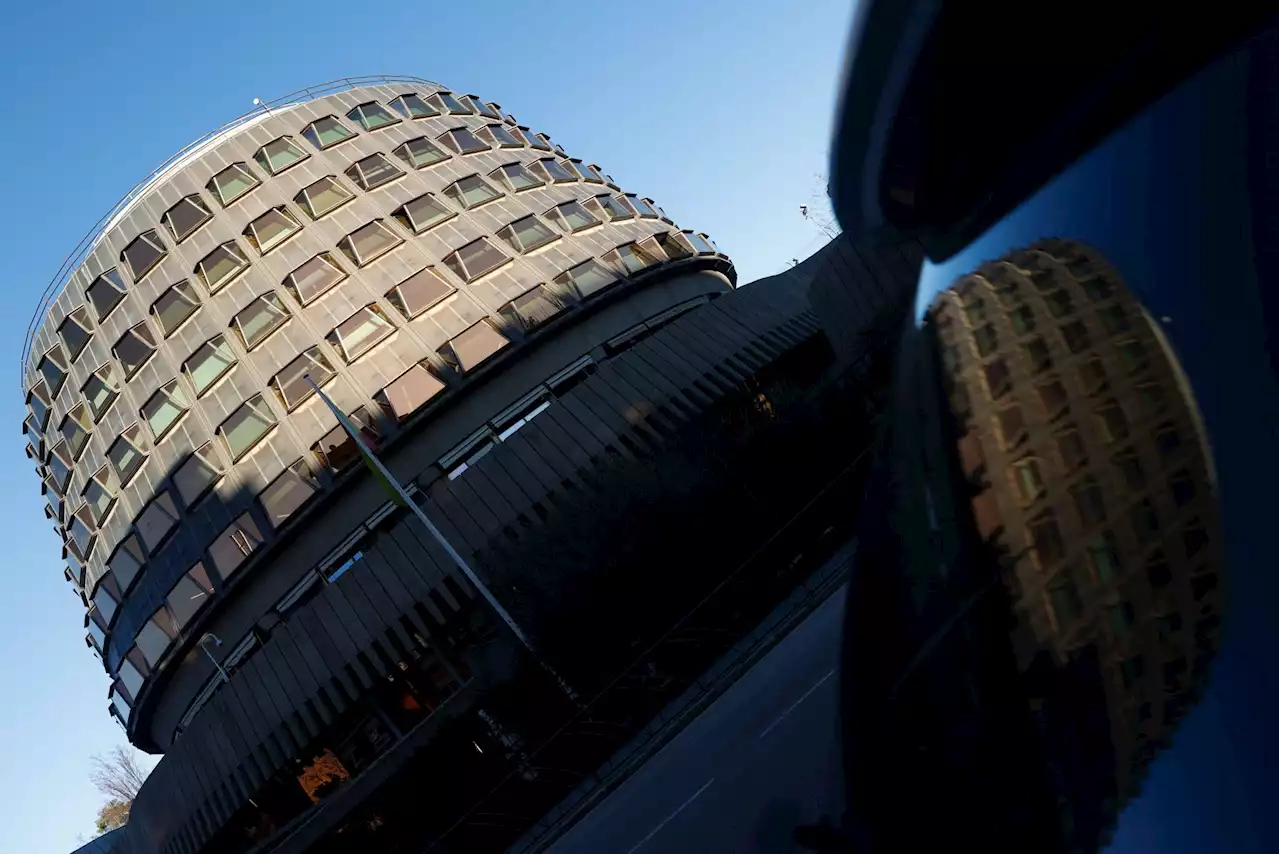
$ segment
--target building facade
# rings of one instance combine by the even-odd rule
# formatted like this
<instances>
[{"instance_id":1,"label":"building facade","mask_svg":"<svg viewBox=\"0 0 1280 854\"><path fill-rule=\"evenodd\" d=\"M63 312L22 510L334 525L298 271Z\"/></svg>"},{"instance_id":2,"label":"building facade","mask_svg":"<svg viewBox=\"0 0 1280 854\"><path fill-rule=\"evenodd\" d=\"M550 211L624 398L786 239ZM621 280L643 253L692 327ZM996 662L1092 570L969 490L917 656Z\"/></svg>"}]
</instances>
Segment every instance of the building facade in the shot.
<instances>
[{"instance_id":1,"label":"building facade","mask_svg":"<svg viewBox=\"0 0 1280 854\"><path fill-rule=\"evenodd\" d=\"M109 839L120 852L306 851L425 748L465 751L450 794L465 808L471 785L509 773L505 764L466 769L499 756L519 768L519 725L495 712L494 689L520 672L521 651L441 546L367 474L354 446L310 386L313 381L361 427L361 434L454 546L532 626L541 614L529 591L578 589L549 576L571 560L546 560L548 530L573 538L597 504L625 525L634 472L663 467L696 424L701 435L740 435L745 418L768 426L834 359L806 294L818 263L737 292L733 267L705 235L678 228L660 209L485 100L412 77L378 77L327 84L272 102L188 146L130 192L84 240L54 279L33 323L24 361L25 437L67 565L64 576L85 605L86 643L111 677L107 706L135 746L165 755L134 802L129 824ZM896 250L865 259L863 292L902 304L913 285L919 257ZM448 828L456 818L449 812L419 814L415 825ZM529 577L528 544L537 543L548 578ZM703 478L696 459L682 476ZM844 247L823 257L859 258Z\"/></svg>"}]
</instances>

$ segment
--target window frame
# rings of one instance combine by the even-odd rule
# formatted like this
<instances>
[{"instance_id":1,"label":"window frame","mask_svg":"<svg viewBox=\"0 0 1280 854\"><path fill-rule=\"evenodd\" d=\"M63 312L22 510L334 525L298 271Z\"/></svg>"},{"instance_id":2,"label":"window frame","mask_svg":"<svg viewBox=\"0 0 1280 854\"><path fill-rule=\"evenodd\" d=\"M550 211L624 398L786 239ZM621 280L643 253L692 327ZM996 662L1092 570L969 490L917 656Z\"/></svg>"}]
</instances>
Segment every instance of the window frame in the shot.
<instances>
[{"instance_id":1,"label":"window frame","mask_svg":"<svg viewBox=\"0 0 1280 854\"><path fill-rule=\"evenodd\" d=\"M414 120L439 117L442 113L416 92L405 92L388 101L388 106L394 111L400 114L405 119ZM419 112L410 106L408 99L413 99L424 108L426 112Z\"/></svg>"},{"instance_id":2,"label":"window frame","mask_svg":"<svg viewBox=\"0 0 1280 854\"><path fill-rule=\"evenodd\" d=\"M517 161L501 165L487 174L487 178L495 182L500 182L506 186L512 195L547 186L546 181L528 169L526 165ZM527 176L530 182L517 185L508 170L514 169Z\"/></svg>"},{"instance_id":3,"label":"window frame","mask_svg":"<svg viewBox=\"0 0 1280 854\"><path fill-rule=\"evenodd\" d=\"M177 500L189 511L196 507L201 501L215 490L219 482L226 476L228 469L217 452L216 443L210 440L193 449L174 469L169 479L171 491L177 496ZM194 465L200 466L203 472L207 472L208 477L198 485L190 497L185 494L180 477L187 468Z\"/></svg>"},{"instance_id":4,"label":"window frame","mask_svg":"<svg viewBox=\"0 0 1280 854\"><path fill-rule=\"evenodd\" d=\"M80 305L68 312L58 326L57 331L70 362L74 363L92 341L95 328L89 318L88 310L85 305ZM80 346L73 346L75 342L68 340L65 330L69 325L73 325L83 333L83 339L78 342ZM87 326L75 316L82 313L84 321L91 325Z\"/></svg>"},{"instance_id":5,"label":"window frame","mask_svg":"<svg viewBox=\"0 0 1280 854\"><path fill-rule=\"evenodd\" d=\"M237 241L233 239L224 242L215 247L196 263L193 273L204 285L209 294L214 294L221 290L250 268L251 264L248 254L241 250ZM220 252L235 260L242 262L234 269L227 273L215 282L211 282L208 275L213 266L205 264L212 257Z\"/></svg>"},{"instance_id":6,"label":"window frame","mask_svg":"<svg viewBox=\"0 0 1280 854\"><path fill-rule=\"evenodd\" d=\"M80 390L82 396L88 405L96 425L119 397L122 383L114 375L115 371L114 362L109 361L104 363L90 373ZM87 388L96 381L105 388L109 396L100 407L95 404L95 397L90 394ZM110 376L104 379L104 372Z\"/></svg>"},{"instance_id":7,"label":"window frame","mask_svg":"<svg viewBox=\"0 0 1280 854\"><path fill-rule=\"evenodd\" d=\"M133 527L141 544L149 557L156 554L161 547L168 541L180 526L181 515L168 489L166 488L158 491L143 507L133 521ZM141 526L142 520L155 508L159 508L169 519L169 523L158 536L154 544L148 542Z\"/></svg>"},{"instance_id":8,"label":"window frame","mask_svg":"<svg viewBox=\"0 0 1280 854\"><path fill-rule=\"evenodd\" d=\"M379 218L371 221L349 233L338 241L339 249L359 268L365 267L389 253L404 243L404 240L384 219ZM378 228L381 232L393 238L393 242L379 249L367 258L363 258L357 250L356 241L356 235L374 227Z\"/></svg>"},{"instance_id":9,"label":"window frame","mask_svg":"<svg viewBox=\"0 0 1280 854\"><path fill-rule=\"evenodd\" d=\"M442 189L443 194L450 199L460 208L464 210L474 210L500 198L505 198L504 194L496 189L478 173L474 173L455 180ZM478 184L477 189L481 186L492 193L479 201L472 203L467 199L466 191L462 189L462 183L474 181Z\"/></svg>"},{"instance_id":10,"label":"window frame","mask_svg":"<svg viewBox=\"0 0 1280 854\"><path fill-rule=\"evenodd\" d=\"M213 212L203 201L201 195L197 192L185 196L165 211L161 218L161 222L166 228L175 244L180 244L198 231L206 224L213 219ZM195 223L179 234L174 222L174 212L185 204L197 208L203 215Z\"/></svg>"},{"instance_id":11,"label":"window frame","mask_svg":"<svg viewBox=\"0 0 1280 854\"><path fill-rule=\"evenodd\" d=\"M384 296L409 322L424 314L457 293L457 288L442 275L434 265L429 265L399 282L387 291ZM443 286L444 291L430 300L416 311L410 312L408 303L401 289L413 282L425 274L434 281Z\"/></svg>"},{"instance_id":12,"label":"window frame","mask_svg":"<svg viewBox=\"0 0 1280 854\"><path fill-rule=\"evenodd\" d=\"M293 198L293 202L313 221L317 221L330 214L352 201L357 196L351 191L334 175L326 175L299 190ZM342 194L341 198L329 206L322 209L317 209L312 196L312 190L321 184L328 184L327 189L331 191L335 189Z\"/></svg>"},{"instance_id":13,"label":"window frame","mask_svg":"<svg viewBox=\"0 0 1280 854\"><path fill-rule=\"evenodd\" d=\"M265 256L301 232L304 227L303 222L293 214L287 205L281 204L269 208L260 215L247 223L243 231L242 235L261 256ZM264 242L259 235L259 224L273 216L283 217L286 222L293 224L291 229L275 235L268 242Z\"/></svg>"},{"instance_id":14,"label":"window frame","mask_svg":"<svg viewBox=\"0 0 1280 854\"><path fill-rule=\"evenodd\" d=\"M314 389L306 384L304 393L292 400L285 394L287 385L291 390L293 383L309 375L318 388L337 375L337 371L321 348L316 344L302 352L272 376L268 383L286 412L293 412L315 394ZM324 376L313 376L308 369L303 375L282 380L282 376L293 369L297 363L304 360L324 372Z\"/></svg>"},{"instance_id":15,"label":"window frame","mask_svg":"<svg viewBox=\"0 0 1280 854\"><path fill-rule=\"evenodd\" d=\"M138 472L143 468L149 455L149 451L145 441L145 436L141 426L137 421L124 428L108 448L106 454L107 459L114 469L122 487L127 485ZM115 450L123 444L127 446L134 452L134 460L131 467L122 467L118 459L121 454L117 454Z\"/></svg>"},{"instance_id":16,"label":"window frame","mask_svg":"<svg viewBox=\"0 0 1280 854\"><path fill-rule=\"evenodd\" d=\"M454 218L458 213L444 203L433 193L427 192L405 202L392 212L392 217L408 232L415 235L423 234ZM419 227L411 213L410 207L425 200L439 207L444 216Z\"/></svg>"},{"instance_id":17,"label":"window frame","mask_svg":"<svg viewBox=\"0 0 1280 854\"><path fill-rule=\"evenodd\" d=\"M191 401L186 400L185 392L179 379L175 378L162 385L143 403L139 413L141 418L147 425L151 433L151 438L153 447L170 434L173 430L185 417L191 407ZM157 433L151 417L147 415L148 407L162 395L167 402L178 406L179 412Z\"/></svg>"},{"instance_id":18,"label":"window frame","mask_svg":"<svg viewBox=\"0 0 1280 854\"><path fill-rule=\"evenodd\" d=\"M495 150L492 146L479 137L468 126L462 125L451 128L436 136L435 141L442 144L454 154L459 156ZM464 136L475 142L474 147L469 141L465 146L459 138Z\"/></svg>"},{"instance_id":19,"label":"window frame","mask_svg":"<svg viewBox=\"0 0 1280 854\"><path fill-rule=\"evenodd\" d=\"M326 339L347 365L351 365L367 354L379 344L392 337L399 329L375 301L360 308L338 324L326 335ZM344 326L358 320L365 314L378 320L372 324L378 331L359 338L359 348L353 353L348 351L347 344L341 331Z\"/></svg>"},{"instance_id":20,"label":"window frame","mask_svg":"<svg viewBox=\"0 0 1280 854\"><path fill-rule=\"evenodd\" d=\"M429 168L450 159L453 155L446 150L435 144L435 142L426 136L421 136L406 141L392 149L392 153L403 161L406 165L415 170ZM417 163L410 146L419 143L429 147L441 156L429 162Z\"/></svg>"},{"instance_id":21,"label":"window frame","mask_svg":"<svg viewBox=\"0 0 1280 854\"><path fill-rule=\"evenodd\" d=\"M366 133L384 129L400 123L402 119L380 102L376 100L372 100L357 105L346 112L347 119L359 125ZM376 124L372 124L366 113L372 113L386 119ZM376 108L376 112L372 110L366 108Z\"/></svg>"},{"instance_id":22,"label":"window frame","mask_svg":"<svg viewBox=\"0 0 1280 854\"><path fill-rule=\"evenodd\" d=\"M149 308L150 315L155 318L157 325L161 328L162 338L168 338L180 329L199 310L203 303L197 291L188 279L183 279L173 284L159 295ZM175 302L186 303L190 308L172 328L168 328L164 321L160 303L172 294L176 296Z\"/></svg>"},{"instance_id":23,"label":"window frame","mask_svg":"<svg viewBox=\"0 0 1280 854\"><path fill-rule=\"evenodd\" d=\"M246 399L219 424L215 431L233 463L237 463L259 446L274 430L280 422L264 394L258 393ZM229 440L227 425L246 409L260 415L264 412L270 416L270 421L251 441L237 452ZM261 410L252 405L256 402L261 405Z\"/></svg>"},{"instance_id":24,"label":"window frame","mask_svg":"<svg viewBox=\"0 0 1280 854\"><path fill-rule=\"evenodd\" d=\"M119 256L119 263L129 271L130 277L134 283L140 282L162 262L168 255L168 248L155 229L147 229L139 234L124 247ZM140 272L134 269L133 263L129 259L130 249L138 244L142 241L156 251L155 257L151 258Z\"/></svg>"},{"instance_id":25,"label":"window frame","mask_svg":"<svg viewBox=\"0 0 1280 854\"><path fill-rule=\"evenodd\" d=\"M238 364L236 354L229 344L224 333L219 333L198 346L182 364L181 369L191 383L198 399L210 390ZM192 363L206 348L212 348L216 353L219 348L215 342L220 341L226 348L227 352L232 358L218 370L212 378L202 383L198 382Z\"/></svg>"},{"instance_id":26,"label":"window frame","mask_svg":"<svg viewBox=\"0 0 1280 854\"><path fill-rule=\"evenodd\" d=\"M112 355L120 365L124 374L123 378L126 382L138 373L155 355L159 348L159 343L163 338L156 338L145 318L126 329L112 346L111 351ZM137 341L148 348L145 356L140 360L131 364L125 361L120 352L121 344L125 342L127 338ZM145 334L140 334L136 331L141 329Z\"/></svg>"},{"instance_id":27,"label":"window frame","mask_svg":"<svg viewBox=\"0 0 1280 854\"><path fill-rule=\"evenodd\" d=\"M113 267L104 271L94 278L86 288L86 298L94 311L94 319L97 324L101 324L124 300L126 293L126 286L117 268ZM99 304L99 300L95 298L94 293L100 283L115 293L116 297L104 310Z\"/></svg>"},{"instance_id":28,"label":"window frame","mask_svg":"<svg viewBox=\"0 0 1280 854\"><path fill-rule=\"evenodd\" d=\"M291 135L282 135L258 147L253 156L255 161L264 172L273 177L280 175L311 157L309 153L295 142ZM286 143L300 156L279 168L274 168L271 155L266 153L267 149L278 143Z\"/></svg>"},{"instance_id":29,"label":"window frame","mask_svg":"<svg viewBox=\"0 0 1280 854\"><path fill-rule=\"evenodd\" d=\"M288 322L293 317L287 306L274 290L269 290L250 301L232 317L229 327L235 332L247 352L254 350ZM274 306L278 313L268 324L256 331L254 340L250 342L244 331L243 315L259 304Z\"/></svg>"},{"instance_id":30,"label":"window frame","mask_svg":"<svg viewBox=\"0 0 1280 854\"><path fill-rule=\"evenodd\" d=\"M299 305L306 306L328 293L343 281L348 278L349 274L346 270L328 250L314 256L287 274L282 282L283 286ZM321 289L313 291L305 299L299 286L297 277L300 271L316 262L327 266L339 274Z\"/></svg>"},{"instance_id":31,"label":"window frame","mask_svg":"<svg viewBox=\"0 0 1280 854\"><path fill-rule=\"evenodd\" d=\"M269 526L278 531L284 523L324 490L303 457L290 464L254 497L257 502ZM310 492L303 498L282 514L272 506L268 504L267 493L285 488L280 486L287 478L294 489L309 488Z\"/></svg>"},{"instance_id":32,"label":"window frame","mask_svg":"<svg viewBox=\"0 0 1280 854\"><path fill-rule=\"evenodd\" d=\"M555 242L561 238L560 234L548 225L536 214L531 213L519 218L497 230L496 236L505 242L515 252L520 255L526 255ZM530 241L527 245L521 237L517 227L528 222L537 234L537 239Z\"/></svg>"},{"instance_id":33,"label":"window frame","mask_svg":"<svg viewBox=\"0 0 1280 854\"><path fill-rule=\"evenodd\" d=\"M459 279L468 283L472 283L510 263L513 259L494 244L488 235L483 235L453 250L442 259L442 263ZM463 251L482 243L497 254L498 258L495 263L473 273L463 259L462 255Z\"/></svg>"},{"instance_id":34,"label":"window frame","mask_svg":"<svg viewBox=\"0 0 1280 854\"><path fill-rule=\"evenodd\" d=\"M336 146L355 138L358 134L333 114L329 114L315 118L310 122L299 132L317 151L325 151ZM334 126L342 131L343 135L335 139L325 141L316 126L328 120L332 121Z\"/></svg>"},{"instance_id":35,"label":"window frame","mask_svg":"<svg viewBox=\"0 0 1280 854\"><path fill-rule=\"evenodd\" d=\"M224 210L250 193L263 183L250 168L247 162L237 161L229 165L212 176L205 186L206 190L219 202ZM224 198L218 180L221 176L235 169L240 174L248 177L252 181L238 193L230 198Z\"/></svg>"},{"instance_id":36,"label":"window frame","mask_svg":"<svg viewBox=\"0 0 1280 854\"><path fill-rule=\"evenodd\" d=\"M574 199L557 204L543 213L543 217L557 225L563 233L574 234L600 225L604 222L589 210L581 201ZM561 209L571 206L575 207L592 221L579 226L569 227L568 221Z\"/></svg>"},{"instance_id":37,"label":"window frame","mask_svg":"<svg viewBox=\"0 0 1280 854\"><path fill-rule=\"evenodd\" d=\"M347 167L344 173L349 179L363 190L367 192L386 186L404 177L406 173L401 169L383 152L377 151L357 160ZM371 181L366 174L365 164L375 160L379 162L381 169L390 171L385 176L376 181Z\"/></svg>"}]
</instances>

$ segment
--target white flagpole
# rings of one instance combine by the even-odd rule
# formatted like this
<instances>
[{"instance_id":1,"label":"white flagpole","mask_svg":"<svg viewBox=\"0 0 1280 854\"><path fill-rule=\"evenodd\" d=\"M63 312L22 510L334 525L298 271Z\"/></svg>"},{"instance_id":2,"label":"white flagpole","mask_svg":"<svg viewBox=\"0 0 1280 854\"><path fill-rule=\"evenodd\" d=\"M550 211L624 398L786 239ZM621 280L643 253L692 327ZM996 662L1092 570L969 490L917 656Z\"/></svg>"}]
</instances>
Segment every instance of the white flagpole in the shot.
<instances>
[{"instance_id":1,"label":"white flagpole","mask_svg":"<svg viewBox=\"0 0 1280 854\"><path fill-rule=\"evenodd\" d=\"M576 699L576 692L543 660L518 624L464 558L440 531L420 507L363 441L358 430L349 419L315 383L309 376L303 378L321 398L357 446L366 463L394 494L398 503L410 510L426 528L431 535L474 586L521 643L547 671L554 676L569 696Z\"/></svg>"}]
</instances>

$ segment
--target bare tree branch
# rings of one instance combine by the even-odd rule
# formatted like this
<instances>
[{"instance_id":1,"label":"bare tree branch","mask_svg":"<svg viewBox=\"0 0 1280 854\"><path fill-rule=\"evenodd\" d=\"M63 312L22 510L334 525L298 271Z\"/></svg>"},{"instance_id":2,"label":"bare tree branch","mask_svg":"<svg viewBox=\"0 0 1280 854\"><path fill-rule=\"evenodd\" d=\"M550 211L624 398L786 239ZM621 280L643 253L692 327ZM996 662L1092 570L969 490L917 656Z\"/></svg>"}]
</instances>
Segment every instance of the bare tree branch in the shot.
<instances>
[{"instance_id":1,"label":"bare tree branch","mask_svg":"<svg viewBox=\"0 0 1280 854\"><path fill-rule=\"evenodd\" d=\"M90 781L108 800L128 804L135 798L148 774L140 764L136 752L124 745L118 745L105 755L97 754L91 757Z\"/></svg>"}]
</instances>

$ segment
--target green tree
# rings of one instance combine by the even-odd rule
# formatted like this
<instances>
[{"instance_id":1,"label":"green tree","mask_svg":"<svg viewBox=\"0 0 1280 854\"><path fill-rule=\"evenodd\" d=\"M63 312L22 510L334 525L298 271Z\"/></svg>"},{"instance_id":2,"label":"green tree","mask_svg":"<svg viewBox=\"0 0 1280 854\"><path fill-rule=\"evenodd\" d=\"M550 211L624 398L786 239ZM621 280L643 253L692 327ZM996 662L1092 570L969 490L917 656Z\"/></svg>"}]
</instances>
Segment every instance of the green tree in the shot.
<instances>
[{"instance_id":1,"label":"green tree","mask_svg":"<svg viewBox=\"0 0 1280 854\"><path fill-rule=\"evenodd\" d=\"M127 822L132 802L140 790L149 772L143 765L136 750L123 745L118 745L106 754L96 754L91 757L90 780L107 799L100 809L96 822L98 832L102 833L120 827Z\"/></svg>"}]
</instances>

